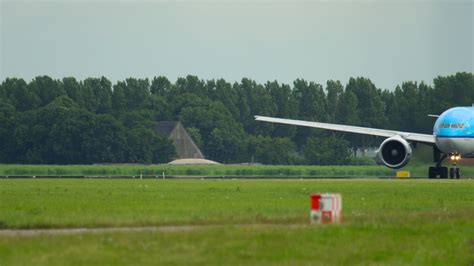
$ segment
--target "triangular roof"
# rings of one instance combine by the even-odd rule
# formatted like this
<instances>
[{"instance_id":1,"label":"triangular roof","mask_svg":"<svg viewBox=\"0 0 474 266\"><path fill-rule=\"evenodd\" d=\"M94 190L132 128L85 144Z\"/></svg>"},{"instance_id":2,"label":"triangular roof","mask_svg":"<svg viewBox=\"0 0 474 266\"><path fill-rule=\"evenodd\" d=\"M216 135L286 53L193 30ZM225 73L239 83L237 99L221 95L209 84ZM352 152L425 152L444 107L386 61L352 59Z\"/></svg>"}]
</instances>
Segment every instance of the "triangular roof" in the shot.
<instances>
[{"instance_id":1,"label":"triangular roof","mask_svg":"<svg viewBox=\"0 0 474 266\"><path fill-rule=\"evenodd\" d=\"M160 121L156 123L156 127L155 128L158 133L166 137L168 137L175 128L179 122L173 121Z\"/></svg>"},{"instance_id":2,"label":"triangular roof","mask_svg":"<svg viewBox=\"0 0 474 266\"><path fill-rule=\"evenodd\" d=\"M189 135L183 125L178 121L160 121L156 123L155 128L157 132L163 136L168 138L172 140L176 150L179 159L190 158L199 158L204 159L204 156L198 147Z\"/></svg>"}]
</instances>

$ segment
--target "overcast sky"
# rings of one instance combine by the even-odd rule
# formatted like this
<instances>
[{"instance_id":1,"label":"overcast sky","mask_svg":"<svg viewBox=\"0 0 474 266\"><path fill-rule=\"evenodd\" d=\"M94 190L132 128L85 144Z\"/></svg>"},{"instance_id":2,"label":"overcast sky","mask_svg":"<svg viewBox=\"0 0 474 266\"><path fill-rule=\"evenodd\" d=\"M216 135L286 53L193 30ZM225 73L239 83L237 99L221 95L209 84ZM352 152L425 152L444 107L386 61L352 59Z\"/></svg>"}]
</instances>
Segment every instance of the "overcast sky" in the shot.
<instances>
[{"instance_id":1,"label":"overcast sky","mask_svg":"<svg viewBox=\"0 0 474 266\"><path fill-rule=\"evenodd\" d=\"M386 1L302 1L280 2L273 1L193 2L44 1L0 1L1 29L0 80L10 77L19 77L29 80L38 75L49 75L55 78L70 76L78 78L105 76L114 82L129 77L151 78L162 74L174 82L177 77L193 74L205 79L223 78L229 81L239 81L244 76L262 82L273 80L291 84L297 77L325 84L327 79L339 79L345 84L350 76L368 76L378 87L392 89L403 81L413 80L431 83L434 77L462 71L474 72L474 1Z\"/></svg>"}]
</instances>

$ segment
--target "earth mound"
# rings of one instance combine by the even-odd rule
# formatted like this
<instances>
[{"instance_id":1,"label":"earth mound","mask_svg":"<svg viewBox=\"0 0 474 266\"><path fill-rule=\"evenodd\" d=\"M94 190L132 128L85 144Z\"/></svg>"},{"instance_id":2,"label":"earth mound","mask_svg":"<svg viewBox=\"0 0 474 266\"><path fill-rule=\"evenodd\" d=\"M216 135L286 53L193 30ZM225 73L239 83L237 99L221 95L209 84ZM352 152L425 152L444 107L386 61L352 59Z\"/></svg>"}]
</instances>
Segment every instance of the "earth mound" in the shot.
<instances>
[{"instance_id":1,"label":"earth mound","mask_svg":"<svg viewBox=\"0 0 474 266\"><path fill-rule=\"evenodd\" d=\"M173 165L219 165L220 163L210 160L204 159L192 158L188 158L186 159L180 159L174 160L168 163L168 164Z\"/></svg>"}]
</instances>

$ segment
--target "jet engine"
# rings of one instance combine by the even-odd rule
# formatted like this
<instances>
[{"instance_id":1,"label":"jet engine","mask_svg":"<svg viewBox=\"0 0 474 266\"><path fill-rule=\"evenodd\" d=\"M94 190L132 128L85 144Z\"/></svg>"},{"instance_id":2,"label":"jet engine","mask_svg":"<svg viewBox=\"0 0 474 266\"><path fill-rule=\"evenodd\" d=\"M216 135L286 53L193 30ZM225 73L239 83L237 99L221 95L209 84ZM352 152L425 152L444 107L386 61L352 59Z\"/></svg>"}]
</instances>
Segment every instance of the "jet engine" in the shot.
<instances>
[{"instance_id":1,"label":"jet engine","mask_svg":"<svg viewBox=\"0 0 474 266\"><path fill-rule=\"evenodd\" d=\"M401 168L406 165L409 161L412 153L412 149L409 143L404 139L400 136L395 136L387 139L383 141L379 148L377 152L377 156L379 161L386 166L390 168L397 169Z\"/></svg>"}]
</instances>

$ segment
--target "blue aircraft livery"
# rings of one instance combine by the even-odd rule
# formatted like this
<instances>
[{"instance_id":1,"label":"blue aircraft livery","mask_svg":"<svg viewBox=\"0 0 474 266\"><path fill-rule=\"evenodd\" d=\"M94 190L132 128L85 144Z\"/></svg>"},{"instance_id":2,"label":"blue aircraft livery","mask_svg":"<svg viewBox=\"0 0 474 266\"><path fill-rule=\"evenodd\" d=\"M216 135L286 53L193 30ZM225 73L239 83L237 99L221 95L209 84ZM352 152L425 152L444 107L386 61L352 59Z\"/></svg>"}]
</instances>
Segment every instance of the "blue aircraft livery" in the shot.
<instances>
[{"instance_id":1,"label":"blue aircraft livery","mask_svg":"<svg viewBox=\"0 0 474 266\"><path fill-rule=\"evenodd\" d=\"M444 153L448 155L452 154L461 156L464 158L470 158L474 157L474 107L455 107L444 112L437 120L434 126L433 133L436 138L436 146Z\"/></svg>"},{"instance_id":2,"label":"blue aircraft livery","mask_svg":"<svg viewBox=\"0 0 474 266\"><path fill-rule=\"evenodd\" d=\"M440 116L435 123L433 131L435 136L439 138L474 138L474 107L456 107L446 111L442 114Z\"/></svg>"}]
</instances>

